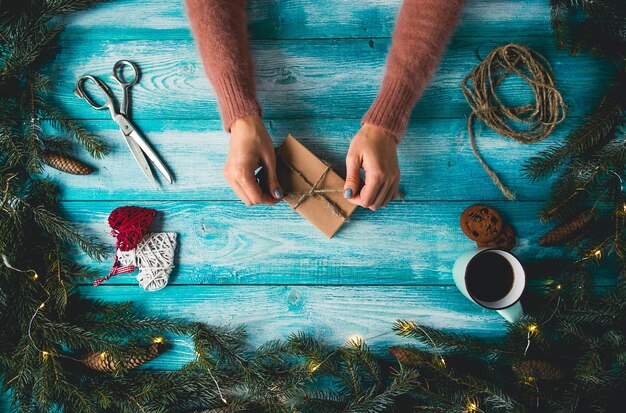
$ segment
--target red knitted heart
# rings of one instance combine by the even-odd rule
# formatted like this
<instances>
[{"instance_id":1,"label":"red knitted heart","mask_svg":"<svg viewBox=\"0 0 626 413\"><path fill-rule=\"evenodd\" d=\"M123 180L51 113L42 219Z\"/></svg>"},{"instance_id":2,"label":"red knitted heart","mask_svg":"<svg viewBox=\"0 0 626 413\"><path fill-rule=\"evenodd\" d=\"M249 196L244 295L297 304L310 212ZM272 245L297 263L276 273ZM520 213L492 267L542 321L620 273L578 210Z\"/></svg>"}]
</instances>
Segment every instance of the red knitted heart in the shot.
<instances>
[{"instance_id":1,"label":"red knitted heart","mask_svg":"<svg viewBox=\"0 0 626 413\"><path fill-rule=\"evenodd\" d=\"M129 251L135 248L142 239L157 212L157 210L134 206L119 207L112 211L108 220L110 227L112 228L111 235L117 238L116 244L116 248L122 251Z\"/></svg>"}]
</instances>

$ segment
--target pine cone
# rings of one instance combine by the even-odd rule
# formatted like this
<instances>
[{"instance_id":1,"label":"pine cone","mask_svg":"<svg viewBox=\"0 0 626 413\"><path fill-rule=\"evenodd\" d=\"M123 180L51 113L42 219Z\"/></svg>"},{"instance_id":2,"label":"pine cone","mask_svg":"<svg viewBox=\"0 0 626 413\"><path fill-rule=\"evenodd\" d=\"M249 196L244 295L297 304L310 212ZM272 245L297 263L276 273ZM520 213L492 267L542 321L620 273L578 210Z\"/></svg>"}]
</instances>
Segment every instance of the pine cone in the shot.
<instances>
[{"instance_id":1,"label":"pine cone","mask_svg":"<svg viewBox=\"0 0 626 413\"><path fill-rule=\"evenodd\" d=\"M561 380L565 375L562 369L559 368L548 362L540 360L522 360L512 365L512 369L518 376L526 378L530 377L541 380Z\"/></svg>"},{"instance_id":2,"label":"pine cone","mask_svg":"<svg viewBox=\"0 0 626 413\"><path fill-rule=\"evenodd\" d=\"M147 349L146 353L139 355L129 357L126 361L124 365L126 369L132 369L144 364L162 354L165 350L165 344L161 341L150 344Z\"/></svg>"},{"instance_id":3,"label":"pine cone","mask_svg":"<svg viewBox=\"0 0 626 413\"><path fill-rule=\"evenodd\" d=\"M77 175L86 175L91 174L94 170L92 167L80 161L74 159L66 155L52 152L47 152L43 154L43 159L44 163L51 167L66 173Z\"/></svg>"},{"instance_id":4,"label":"pine cone","mask_svg":"<svg viewBox=\"0 0 626 413\"><path fill-rule=\"evenodd\" d=\"M90 352L84 355L81 359L82 363L86 366L94 370L104 372L111 372L116 370L115 363L111 357L105 352L99 352Z\"/></svg>"},{"instance_id":5,"label":"pine cone","mask_svg":"<svg viewBox=\"0 0 626 413\"><path fill-rule=\"evenodd\" d=\"M417 367L424 359L423 355L417 351L411 348L395 347L390 347L389 351L397 360L406 365L412 367Z\"/></svg>"},{"instance_id":6,"label":"pine cone","mask_svg":"<svg viewBox=\"0 0 626 413\"><path fill-rule=\"evenodd\" d=\"M84 355L81 360L84 365L94 370L104 372L112 372L117 370L117 365L115 360L105 352L99 352L90 352ZM165 349L165 344L162 342L155 342L148 346L145 353L137 355L132 355L122 361L124 368L129 369L133 369L144 364L162 354Z\"/></svg>"},{"instance_id":7,"label":"pine cone","mask_svg":"<svg viewBox=\"0 0 626 413\"><path fill-rule=\"evenodd\" d=\"M538 244L541 246L549 246L560 245L572 239L574 235L591 222L595 216L591 210L587 210L579 215L571 221L556 227L547 233L540 239Z\"/></svg>"}]
</instances>

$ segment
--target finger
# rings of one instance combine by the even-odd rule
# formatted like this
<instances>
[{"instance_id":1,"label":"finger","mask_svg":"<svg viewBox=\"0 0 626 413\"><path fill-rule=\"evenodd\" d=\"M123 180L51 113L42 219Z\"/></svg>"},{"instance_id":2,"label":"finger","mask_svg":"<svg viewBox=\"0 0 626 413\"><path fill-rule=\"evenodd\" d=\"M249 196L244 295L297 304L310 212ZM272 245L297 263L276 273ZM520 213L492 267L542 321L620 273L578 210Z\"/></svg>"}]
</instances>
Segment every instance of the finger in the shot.
<instances>
[{"instance_id":1,"label":"finger","mask_svg":"<svg viewBox=\"0 0 626 413\"><path fill-rule=\"evenodd\" d=\"M383 183L382 179L377 175L372 174L368 175L366 170L366 174L365 185L361 189L358 195L349 200L351 202L366 208L369 208L373 204L376 197Z\"/></svg>"},{"instance_id":2,"label":"finger","mask_svg":"<svg viewBox=\"0 0 626 413\"><path fill-rule=\"evenodd\" d=\"M263 192L255 176L248 177L247 175L238 181L237 181L248 197L253 205L259 205L263 204L268 205L276 205L280 200L273 197Z\"/></svg>"},{"instance_id":3,"label":"finger","mask_svg":"<svg viewBox=\"0 0 626 413\"><path fill-rule=\"evenodd\" d=\"M260 187L257 182L255 177L252 171L240 174L238 177L237 181L253 205L264 204L274 204L278 202L278 201L268 195L263 193Z\"/></svg>"},{"instance_id":4,"label":"finger","mask_svg":"<svg viewBox=\"0 0 626 413\"><path fill-rule=\"evenodd\" d=\"M266 175L267 188L270 194L277 200L282 200L284 195L277 178L276 167L276 162L274 157L268 157L263 160L263 166L266 171L265 175Z\"/></svg>"},{"instance_id":5,"label":"finger","mask_svg":"<svg viewBox=\"0 0 626 413\"><path fill-rule=\"evenodd\" d=\"M348 155L346 158L346 179L344 187L344 197L347 199L353 198L353 197L358 195L359 191L360 181L360 177L361 161L359 157Z\"/></svg>"},{"instance_id":6,"label":"finger","mask_svg":"<svg viewBox=\"0 0 626 413\"><path fill-rule=\"evenodd\" d=\"M391 187L384 201L381 206L383 208L387 206L389 202L390 202L396 198L399 186L399 181L396 181Z\"/></svg>"},{"instance_id":7,"label":"finger","mask_svg":"<svg viewBox=\"0 0 626 413\"><path fill-rule=\"evenodd\" d=\"M230 181L229 179L229 183L232 189L242 202L244 202L247 206L251 206L253 204L252 203L248 197L239 184L235 181Z\"/></svg>"},{"instance_id":8,"label":"finger","mask_svg":"<svg viewBox=\"0 0 626 413\"><path fill-rule=\"evenodd\" d=\"M399 185L399 181L398 183L395 192L395 194L393 196L392 201L394 201L400 198L401 200L402 198L402 194L400 192Z\"/></svg>"},{"instance_id":9,"label":"finger","mask_svg":"<svg viewBox=\"0 0 626 413\"><path fill-rule=\"evenodd\" d=\"M389 182L385 182L381 187L377 194L373 203L370 207L371 210L375 211L381 207L387 196L392 185L393 184Z\"/></svg>"}]
</instances>

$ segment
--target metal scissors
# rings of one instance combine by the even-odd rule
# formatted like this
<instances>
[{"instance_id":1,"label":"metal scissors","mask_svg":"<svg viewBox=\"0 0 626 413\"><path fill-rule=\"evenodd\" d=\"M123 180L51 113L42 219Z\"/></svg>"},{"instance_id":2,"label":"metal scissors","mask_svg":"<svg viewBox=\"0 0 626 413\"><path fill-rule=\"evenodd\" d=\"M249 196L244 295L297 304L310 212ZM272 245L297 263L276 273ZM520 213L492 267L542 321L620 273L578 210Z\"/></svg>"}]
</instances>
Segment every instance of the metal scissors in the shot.
<instances>
[{"instance_id":1,"label":"metal scissors","mask_svg":"<svg viewBox=\"0 0 626 413\"><path fill-rule=\"evenodd\" d=\"M117 110L113 93L106 83L97 77L90 75L84 75L78 79L74 94L78 97L85 100L91 107L97 110L108 109L112 118L118 125L131 152L147 179L158 189L158 184L146 159L146 155L156 169L162 174L169 183L174 183L171 175L163 163L129 119L130 88L139 80L140 72L136 64L127 60L120 60L113 66L113 79L121 86L123 93L120 109ZM87 80L93 82L107 100L102 104L98 104L84 87ZM132 79L128 80L124 77L123 71L126 66L132 69Z\"/></svg>"}]
</instances>

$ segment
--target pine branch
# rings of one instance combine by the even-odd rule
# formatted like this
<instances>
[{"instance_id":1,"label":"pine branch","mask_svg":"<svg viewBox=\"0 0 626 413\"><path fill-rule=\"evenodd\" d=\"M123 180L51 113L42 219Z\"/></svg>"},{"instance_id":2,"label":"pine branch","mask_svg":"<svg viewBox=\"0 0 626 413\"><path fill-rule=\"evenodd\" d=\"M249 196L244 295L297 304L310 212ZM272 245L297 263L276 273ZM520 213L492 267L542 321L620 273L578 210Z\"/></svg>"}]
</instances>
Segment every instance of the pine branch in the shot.
<instances>
[{"instance_id":1,"label":"pine branch","mask_svg":"<svg viewBox=\"0 0 626 413\"><path fill-rule=\"evenodd\" d=\"M358 399L348 405L344 412L355 413L374 413L385 412L393 406L399 397L405 395L415 389L420 374L415 370L409 369L402 369L395 372L392 383L383 391L376 394L372 394L368 397Z\"/></svg>"},{"instance_id":2,"label":"pine branch","mask_svg":"<svg viewBox=\"0 0 626 413\"><path fill-rule=\"evenodd\" d=\"M23 73L29 67L36 64L43 54L57 38L64 28L61 26L57 26L40 25L31 28L27 27L17 31L26 34L21 36L15 36L11 33L4 32L3 35L9 39L11 43L20 46L15 48L8 54L3 54L3 58L0 65L0 85L6 84L13 81Z\"/></svg>"},{"instance_id":3,"label":"pine branch","mask_svg":"<svg viewBox=\"0 0 626 413\"><path fill-rule=\"evenodd\" d=\"M50 16L54 16L73 13L91 8L96 5L110 1L111 0L47 0L42 11L44 15Z\"/></svg>"},{"instance_id":4,"label":"pine branch","mask_svg":"<svg viewBox=\"0 0 626 413\"><path fill-rule=\"evenodd\" d=\"M248 362L243 350L243 344L247 336L244 328L240 326L234 328L220 327L214 327L199 323L193 323L189 326L192 328L192 337L196 351L203 360L208 360L208 356L212 353L215 353L216 357L221 360L227 365L241 371L254 374L248 370Z\"/></svg>"},{"instance_id":5,"label":"pine branch","mask_svg":"<svg viewBox=\"0 0 626 413\"><path fill-rule=\"evenodd\" d=\"M533 182L545 179L553 175L569 160L566 148L560 145L558 146L552 146L532 157L522 165L522 172Z\"/></svg>"},{"instance_id":6,"label":"pine branch","mask_svg":"<svg viewBox=\"0 0 626 413\"><path fill-rule=\"evenodd\" d=\"M557 0L551 0L551 11L550 22L558 49L565 49L568 44L568 40L571 36L567 22L567 17L569 13L569 9L566 5L562 4Z\"/></svg>"},{"instance_id":7,"label":"pine branch","mask_svg":"<svg viewBox=\"0 0 626 413\"><path fill-rule=\"evenodd\" d=\"M576 158L586 154L591 149L599 145L608 143L613 137L619 122L623 117L621 104L614 101L613 97L622 82L614 82L603 99L597 110L590 115L582 125L568 135L562 145L556 145L529 159L523 166L524 173L533 181L544 179L555 173L559 168L568 163L572 158Z\"/></svg>"},{"instance_id":8,"label":"pine branch","mask_svg":"<svg viewBox=\"0 0 626 413\"><path fill-rule=\"evenodd\" d=\"M121 339L125 337L127 338L133 336L160 335L166 333L178 335L182 335L187 333L189 329L184 323L174 320L168 320L157 317L143 317L136 314L126 314L117 316L110 316L101 321L85 321L85 325L92 331L107 337Z\"/></svg>"},{"instance_id":9,"label":"pine branch","mask_svg":"<svg viewBox=\"0 0 626 413\"><path fill-rule=\"evenodd\" d=\"M30 208L35 221L45 230L56 237L64 243L73 244L78 246L88 255L94 260L101 261L106 257L106 249L102 246L98 245L96 240L87 238L81 235L74 229L72 225L57 215L40 206Z\"/></svg>"},{"instance_id":10,"label":"pine branch","mask_svg":"<svg viewBox=\"0 0 626 413\"><path fill-rule=\"evenodd\" d=\"M71 139L75 140L83 146L91 156L97 159L101 158L109 153L109 147L95 135L90 133L83 127L74 121L66 117L59 111L46 104L42 104L40 109L50 121L53 126L67 133Z\"/></svg>"},{"instance_id":11,"label":"pine branch","mask_svg":"<svg viewBox=\"0 0 626 413\"><path fill-rule=\"evenodd\" d=\"M414 338L433 349L436 353L460 353L482 357L493 360L505 354L516 355L517 353L500 348L496 345L491 345L482 341L476 337L468 334L456 333L446 333L437 329L423 325L419 325L413 322L404 320L397 320L393 328L399 336Z\"/></svg>"},{"instance_id":12,"label":"pine branch","mask_svg":"<svg viewBox=\"0 0 626 413\"><path fill-rule=\"evenodd\" d=\"M360 364L375 381L375 386L378 387L382 385L382 378L380 368L377 361L372 354L369 348L361 338L350 341L348 344L354 355Z\"/></svg>"}]
</instances>

